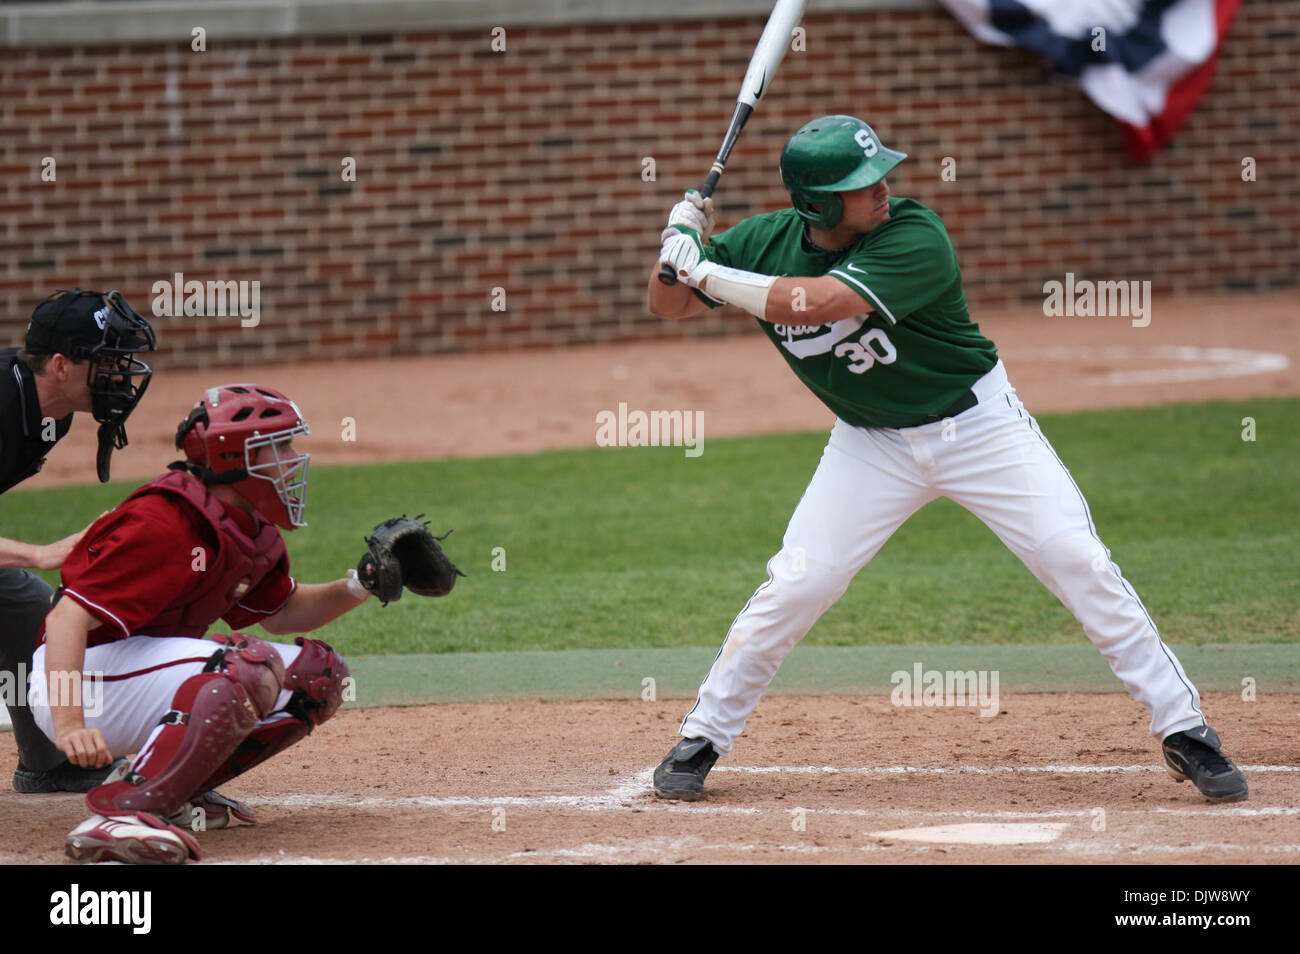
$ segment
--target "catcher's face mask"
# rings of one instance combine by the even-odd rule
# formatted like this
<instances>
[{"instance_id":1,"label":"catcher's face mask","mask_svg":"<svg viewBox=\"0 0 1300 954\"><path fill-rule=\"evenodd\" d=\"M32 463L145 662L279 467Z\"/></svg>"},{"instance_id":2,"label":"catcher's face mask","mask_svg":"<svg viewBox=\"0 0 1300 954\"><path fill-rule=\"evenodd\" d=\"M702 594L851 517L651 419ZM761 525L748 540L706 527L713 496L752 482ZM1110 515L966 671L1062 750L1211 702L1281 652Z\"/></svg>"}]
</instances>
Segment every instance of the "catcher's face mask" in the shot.
<instances>
[{"instance_id":1,"label":"catcher's face mask","mask_svg":"<svg viewBox=\"0 0 1300 954\"><path fill-rule=\"evenodd\" d=\"M245 442L245 469L249 477L270 482L276 499L282 509L282 514L267 511L254 497L269 498L268 494L259 493L260 488L252 489L239 488L268 518L281 525L287 518L289 528L298 528L307 526L304 517L310 454L297 454L291 443L295 437L308 435L311 429L302 421L297 427L263 436L250 437Z\"/></svg>"}]
</instances>

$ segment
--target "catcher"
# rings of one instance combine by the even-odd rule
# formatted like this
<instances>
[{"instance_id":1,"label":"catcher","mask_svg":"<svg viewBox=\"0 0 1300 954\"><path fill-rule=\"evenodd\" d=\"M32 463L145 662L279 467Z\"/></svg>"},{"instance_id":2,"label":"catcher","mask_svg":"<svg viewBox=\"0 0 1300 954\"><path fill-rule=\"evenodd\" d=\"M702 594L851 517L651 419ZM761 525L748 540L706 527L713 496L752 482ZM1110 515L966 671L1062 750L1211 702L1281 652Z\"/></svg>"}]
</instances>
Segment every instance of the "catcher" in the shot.
<instances>
[{"instance_id":1,"label":"catcher","mask_svg":"<svg viewBox=\"0 0 1300 954\"><path fill-rule=\"evenodd\" d=\"M210 388L177 429L176 444L186 457L90 526L62 567L62 585L33 658L30 698L36 723L75 766L101 766L120 754L135 753L85 796L92 816L67 835L66 852L76 860L176 864L201 855L191 831L255 821L248 807L217 794L214 788L300 740L339 709L349 678L348 666L326 642L298 637L291 646L236 632L204 637L219 618L235 630L257 623L274 635L312 631L363 603L373 593L386 602L400 598L403 585L422 595L445 595L460 574L422 522L402 517L377 526L357 570L328 584L301 584L292 577L280 529L303 527L309 457L293 445L310 431L296 405L275 389L247 383Z\"/></svg>"}]
</instances>

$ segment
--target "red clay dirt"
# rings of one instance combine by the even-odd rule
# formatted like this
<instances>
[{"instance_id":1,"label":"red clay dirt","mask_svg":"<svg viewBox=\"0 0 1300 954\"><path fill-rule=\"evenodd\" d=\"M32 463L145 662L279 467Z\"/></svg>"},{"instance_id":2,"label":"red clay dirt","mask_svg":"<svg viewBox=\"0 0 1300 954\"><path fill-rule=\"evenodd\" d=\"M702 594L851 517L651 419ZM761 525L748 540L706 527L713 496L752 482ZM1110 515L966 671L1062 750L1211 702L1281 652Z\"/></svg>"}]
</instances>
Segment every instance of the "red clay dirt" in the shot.
<instances>
[{"instance_id":1,"label":"red clay dirt","mask_svg":"<svg viewBox=\"0 0 1300 954\"><path fill-rule=\"evenodd\" d=\"M649 771L673 743L687 700L487 703L344 711L303 743L225 788L257 809L261 824L198 835L208 862L691 863L1293 863L1300 858L1300 778L1293 739L1300 698L1285 693L1247 702L1232 694L1207 697L1206 714L1250 779L1250 800L1216 807L1166 775L1142 709L1122 694L1003 695L1001 715L984 720L972 709L898 709L885 697L771 697L759 706L734 756L714 769L703 803L664 803L650 795ZM317 465L390 459L481 455L593 446L596 412L617 407L704 410L705 437L829 427L830 416L797 382L764 338L747 337L483 355L159 375L130 424L131 446L116 457L115 476L146 479L174 457L169 435L204 386L250 378L282 388L299 402L315 429L310 448ZM981 317L1026 405L1034 412L1300 393L1300 340L1293 298L1274 296L1157 303L1149 328L1115 318L1047 318L1030 311ZM0 862L62 864L62 837L85 816L79 795L24 796L0 793L0 815L8 838ZM892 833L904 828L1003 823L1050 841L998 846L914 842ZM81 424L28 487L93 480L93 430ZM15 763L12 736L0 734L0 766ZM356 441L342 440L346 417L355 420Z\"/></svg>"},{"instance_id":2,"label":"red clay dirt","mask_svg":"<svg viewBox=\"0 0 1300 954\"><path fill-rule=\"evenodd\" d=\"M732 759L721 761L708 780L709 799L695 803L664 802L650 794L649 771L671 745L687 701L513 702L344 711L298 746L222 789L253 804L260 824L197 834L207 863L601 863L1294 863L1299 857L1300 770L1295 767L1294 726L1300 699L1278 694L1247 703L1232 695L1208 697L1204 707L1250 779L1250 800L1217 807L1167 776L1139 705L1114 694L1003 695L1001 715L982 719L974 709L895 709L886 696L801 698L774 696L760 704ZM7 836L0 863L63 863L62 837L86 816L82 799L73 795L24 796L0 794L0 813ZM882 833L927 826L978 823L1060 826L1049 843L1006 846L916 843ZM12 738L0 736L0 764L13 764Z\"/></svg>"}]
</instances>

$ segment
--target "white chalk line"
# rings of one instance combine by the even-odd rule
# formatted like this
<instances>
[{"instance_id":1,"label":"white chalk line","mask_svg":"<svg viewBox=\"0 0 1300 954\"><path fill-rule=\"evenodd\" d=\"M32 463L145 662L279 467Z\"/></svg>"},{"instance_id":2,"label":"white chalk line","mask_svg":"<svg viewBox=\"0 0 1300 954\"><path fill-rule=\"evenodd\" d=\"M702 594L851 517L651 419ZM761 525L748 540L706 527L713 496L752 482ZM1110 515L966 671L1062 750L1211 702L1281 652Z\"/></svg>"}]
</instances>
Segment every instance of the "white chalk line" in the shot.
<instances>
[{"instance_id":1,"label":"white chalk line","mask_svg":"<svg viewBox=\"0 0 1300 954\"><path fill-rule=\"evenodd\" d=\"M776 811L786 814L802 811L810 815L872 818L883 817L928 817L990 819L1091 818L1095 809L1024 810L956 810L885 808L846 808L794 806L780 809L712 804L708 801L684 803L650 799L649 785L631 801L624 799L603 799L599 796L487 797L438 798L427 796L404 796L355 800L342 796L295 795L245 799L255 808L269 806L293 809L346 808L370 809L382 812L434 808L483 810L498 807L511 807L523 810L566 809L585 811L680 811L698 815L718 814L751 816ZM1300 815L1300 806L1240 807L1206 805L1200 809L1182 809L1158 807L1143 809L1106 809L1108 814L1119 815L1165 814L1178 816L1253 817Z\"/></svg>"},{"instance_id":2,"label":"white chalk line","mask_svg":"<svg viewBox=\"0 0 1300 954\"><path fill-rule=\"evenodd\" d=\"M522 810L562 809L599 812L618 811L685 811L699 815L757 815L765 810L754 806L716 804L709 801L686 803L655 799L651 794L652 770L646 770L623 777L616 786L602 793L583 795L501 796L371 796L362 798L312 794L298 794L246 799L253 804L298 809L341 808L383 811L425 809L471 809L512 808ZM870 767L804 766L716 766L714 773L881 776L972 774L1164 773L1164 768L1149 765L1109 766L1050 765L1046 766L960 766L921 768L908 766ZM1090 817L1092 809L1032 811L935 810L825 807L801 809L811 814L852 817L1061 818ZM1300 815L1300 808L1288 806L1232 807L1207 805L1199 809L1115 809L1118 814L1165 814L1195 816L1211 813L1217 816L1248 817ZM1300 772L1296 766L1243 766L1243 770L1255 774ZM788 814L793 808L779 809Z\"/></svg>"},{"instance_id":3,"label":"white chalk line","mask_svg":"<svg viewBox=\"0 0 1300 954\"><path fill-rule=\"evenodd\" d=\"M650 798L652 769L627 775L606 792L577 795L505 796L377 796L361 797L310 793L245 797L252 805L300 809L339 808L384 811L396 809L480 809L500 807L527 810L555 808L585 811L656 810L665 811L688 810L694 814L757 815L762 808L704 802L682 803ZM1042 766L853 767L821 766L716 766L714 773L869 776L1039 774L1165 773L1164 768L1147 765L1113 766L1048 765ZM992 818L1074 817L1088 814L1089 810L1052 812L976 811L923 811L904 809L805 808L810 813L867 817L931 815L945 817ZM1208 806L1201 810L1155 808L1134 811L1198 815L1210 810L1218 815L1300 815L1300 809L1289 807L1235 808ZM1300 766L1243 766L1243 770L1252 774L1300 772ZM32 796L0 793L0 803L31 804ZM64 800L81 796L63 795Z\"/></svg>"},{"instance_id":4,"label":"white chalk line","mask_svg":"<svg viewBox=\"0 0 1300 954\"><path fill-rule=\"evenodd\" d=\"M211 862L215 865L286 865L309 866L334 865L449 865L490 864L498 862L486 859L439 856L396 856L353 858L343 857L323 857L282 853L277 856L255 856Z\"/></svg>"},{"instance_id":5,"label":"white chalk line","mask_svg":"<svg viewBox=\"0 0 1300 954\"><path fill-rule=\"evenodd\" d=\"M694 815L758 815L764 812L867 818L1092 819L1095 809L1019 810L931 810L888 808L773 808L664 801L651 796L651 769L623 776L611 790L589 795L500 796L373 796L361 798L304 793L248 798L252 805L295 809L332 808L356 810L481 809L504 807L526 810L565 809L588 811L684 811ZM618 845L590 843L572 848L541 849L492 858L423 855L345 858L284 853L243 857L222 863L275 865L374 864L494 864L509 859L552 858L572 861L655 859L686 851L772 852L779 854L819 854L831 852L936 851L929 845L885 846L876 844L825 846L801 844L701 843L659 836ZM1114 766L1047 765L1043 766L953 766L931 767L899 766L717 766L714 771L753 774L880 776L1037 773L1044 774L1165 772L1162 767L1146 765ZM1300 853L1300 845L1242 845L1227 843L1167 846L1070 842L1051 846L1050 851L1103 854L1170 853L1238 851L1286 854ZM1264 818L1300 815L1300 806L1231 807L1207 805L1196 808L1105 809L1110 817L1149 816ZM1249 773L1297 773L1298 766L1242 766ZM32 796L0 794L0 802L31 803ZM0 851L0 863L19 863L27 859ZM75 795L53 795L60 800L80 799Z\"/></svg>"},{"instance_id":6,"label":"white chalk line","mask_svg":"<svg viewBox=\"0 0 1300 954\"><path fill-rule=\"evenodd\" d=\"M1251 845L1223 842L1172 845L1090 842L1068 842L991 846L960 844L891 843L885 844L870 842L855 845L761 844L749 842L700 842L695 839L667 839L661 836L619 844L590 842L570 848L540 849L513 852L496 858L431 856L392 856L376 858L323 857L286 854L225 860L217 864L314 865L360 864L369 865L428 865L499 864L508 862L552 859L564 861L618 863L641 861L677 861L683 855L713 852L749 854L770 852L779 855L873 854L886 852L968 854L992 847L1042 851L1055 855L1116 856L1223 853L1234 852L1262 855L1300 855L1300 844Z\"/></svg>"},{"instance_id":7,"label":"white chalk line","mask_svg":"<svg viewBox=\"0 0 1300 954\"><path fill-rule=\"evenodd\" d=\"M922 775L1034 773L1073 774L1147 772L1166 773L1165 767L1148 764L1121 766L1050 765L1039 766L950 766L928 767L900 766L873 767L801 766L715 766L713 772L733 772L757 774L782 773L796 774L897 775L915 774ZM1300 773L1300 766L1254 765L1242 765L1243 772L1264 773Z\"/></svg>"},{"instance_id":8,"label":"white chalk line","mask_svg":"<svg viewBox=\"0 0 1300 954\"><path fill-rule=\"evenodd\" d=\"M1234 348L1171 345L1140 348L1121 346L1088 347L1009 348L1006 355L1012 360L1069 361L1129 361L1147 359L1182 362L1190 366L1109 371L1102 376L1102 380L1111 384L1177 383L1265 374L1286 370L1290 365L1289 357L1281 353Z\"/></svg>"},{"instance_id":9,"label":"white chalk line","mask_svg":"<svg viewBox=\"0 0 1300 954\"><path fill-rule=\"evenodd\" d=\"M549 849L513 853L507 858L524 860L541 857L588 861L670 860L682 854L707 851L719 851L744 853L765 852L794 855L808 855L850 852L876 852L890 850L885 846L874 844L840 846L831 846L811 844L762 844L738 842L703 843L696 839L650 839L622 844L588 843L575 848Z\"/></svg>"},{"instance_id":10,"label":"white chalk line","mask_svg":"<svg viewBox=\"0 0 1300 954\"><path fill-rule=\"evenodd\" d=\"M587 795L501 796L447 796L355 797L305 793L276 796L247 796L249 802L294 808L311 807L359 807L388 808L400 806L436 808L481 807L553 807L600 810L623 807L634 800L642 798L650 792L652 769L625 776L615 787L604 792ZM941 766L935 767L895 766L739 766L717 765L713 773L875 776L917 776L1029 774L1083 774L1166 773L1164 767L1149 765L1107 766L1064 765L1024 766ZM1300 773L1300 766L1262 765L1243 765L1243 771L1251 774ZM33 796L0 792L0 803L31 804ZM751 814L759 810L734 806L713 806L716 811ZM61 793L41 798L81 799L80 795ZM693 810L705 810L708 804L690 803ZM677 803L653 802L657 806L672 808Z\"/></svg>"},{"instance_id":11,"label":"white chalk line","mask_svg":"<svg viewBox=\"0 0 1300 954\"><path fill-rule=\"evenodd\" d=\"M679 845L643 844L611 844L589 843L572 848L519 851L495 858L430 856L395 856L372 858L327 857L303 855L264 856L224 860L213 864L230 865L256 864L263 865L482 865L545 859L619 863L642 860L665 861L683 853L713 851L746 853L767 851L791 855L848 852L872 853L890 851L890 847L874 844L854 845L842 847L792 844L772 845L748 843L707 843L689 844L683 839ZM932 846L914 846L917 851L932 850Z\"/></svg>"},{"instance_id":12,"label":"white chalk line","mask_svg":"<svg viewBox=\"0 0 1300 954\"><path fill-rule=\"evenodd\" d=\"M1054 845L1053 850L1076 854L1115 854L1132 855L1169 853L1244 852L1259 854L1300 854L1300 844L1248 845L1222 842L1175 845L1161 845L1122 843L1067 842Z\"/></svg>"}]
</instances>

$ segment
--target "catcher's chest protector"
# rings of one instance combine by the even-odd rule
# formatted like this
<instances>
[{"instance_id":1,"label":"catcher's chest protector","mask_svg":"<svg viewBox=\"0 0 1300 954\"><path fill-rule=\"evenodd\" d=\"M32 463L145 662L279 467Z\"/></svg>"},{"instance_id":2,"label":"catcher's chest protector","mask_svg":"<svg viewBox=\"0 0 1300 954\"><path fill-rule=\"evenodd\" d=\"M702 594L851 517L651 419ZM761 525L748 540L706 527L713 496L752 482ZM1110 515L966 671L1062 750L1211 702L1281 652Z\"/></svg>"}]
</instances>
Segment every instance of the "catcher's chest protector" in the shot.
<instances>
[{"instance_id":1,"label":"catcher's chest protector","mask_svg":"<svg viewBox=\"0 0 1300 954\"><path fill-rule=\"evenodd\" d=\"M147 625L137 630L137 635L202 637L209 627L233 607L245 593L257 586L281 560L287 561L286 549L278 528L254 515L259 525L256 534L250 537L230 514L224 504L209 492L202 481L183 471L172 471L140 488L127 499L149 493L167 493L186 500L212 529L219 542L217 553L193 554L194 587L179 596L176 604L170 606Z\"/></svg>"}]
</instances>

